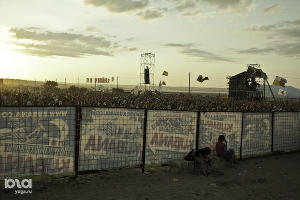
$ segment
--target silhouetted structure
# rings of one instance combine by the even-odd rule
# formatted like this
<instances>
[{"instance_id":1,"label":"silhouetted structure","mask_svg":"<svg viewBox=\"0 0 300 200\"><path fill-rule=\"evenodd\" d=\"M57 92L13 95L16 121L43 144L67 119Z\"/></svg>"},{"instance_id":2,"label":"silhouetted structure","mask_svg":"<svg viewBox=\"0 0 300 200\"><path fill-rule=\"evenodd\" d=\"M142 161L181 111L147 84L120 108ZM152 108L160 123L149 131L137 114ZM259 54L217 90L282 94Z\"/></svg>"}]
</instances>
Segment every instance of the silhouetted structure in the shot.
<instances>
[{"instance_id":1,"label":"silhouetted structure","mask_svg":"<svg viewBox=\"0 0 300 200\"><path fill-rule=\"evenodd\" d=\"M156 54L147 52L148 53L143 53L141 54L140 73L140 86L145 86L145 90L149 90L154 89L154 75L155 59L155 55Z\"/></svg>"},{"instance_id":2,"label":"silhouetted structure","mask_svg":"<svg viewBox=\"0 0 300 200\"><path fill-rule=\"evenodd\" d=\"M238 74L229 78L229 98L238 99L260 100L264 98L264 90L263 90L259 87L261 83L265 83L266 78L267 80L267 76L260 68L259 70L260 65L258 64L250 64L246 66L248 67L247 71Z\"/></svg>"}]
</instances>

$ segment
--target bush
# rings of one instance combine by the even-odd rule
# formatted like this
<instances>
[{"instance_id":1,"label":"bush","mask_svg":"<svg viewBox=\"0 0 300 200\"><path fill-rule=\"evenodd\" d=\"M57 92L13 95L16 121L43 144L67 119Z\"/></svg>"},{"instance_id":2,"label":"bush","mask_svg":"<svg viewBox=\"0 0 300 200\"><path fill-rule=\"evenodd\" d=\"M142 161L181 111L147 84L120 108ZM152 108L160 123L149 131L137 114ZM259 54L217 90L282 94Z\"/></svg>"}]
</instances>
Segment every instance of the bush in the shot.
<instances>
[{"instance_id":1,"label":"bush","mask_svg":"<svg viewBox=\"0 0 300 200\"><path fill-rule=\"evenodd\" d=\"M44 88L47 90L54 90L58 87L58 83L55 81L46 81L45 85L44 83Z\"/></svg>"}]
</instances>

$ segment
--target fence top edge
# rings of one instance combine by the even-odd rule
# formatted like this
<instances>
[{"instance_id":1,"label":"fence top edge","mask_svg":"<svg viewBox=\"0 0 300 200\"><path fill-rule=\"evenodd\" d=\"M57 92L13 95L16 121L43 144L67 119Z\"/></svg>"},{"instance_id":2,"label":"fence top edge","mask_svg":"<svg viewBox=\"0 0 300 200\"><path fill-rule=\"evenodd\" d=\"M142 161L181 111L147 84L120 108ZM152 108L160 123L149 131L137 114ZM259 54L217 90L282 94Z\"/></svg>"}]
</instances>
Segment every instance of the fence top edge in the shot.
<instances>
[{"instance_id":1,"label":"fence top edge","mask_svg":"<svg viewBox=\"0 0 300 200\"><path fill-rule=\"evenodd\" d=\"M20 108L18 109L25 108L75 108L79 106L0 106L0 110L2 108Z\"/></svg>"},{"instance_id":2,"label":"fence top edge","mask_svg":"<svg viewBox=\"0 0 300 200\"><path fill-rule=\"evenodd\" d=\"M300 113L300 109L299 111L210 111L192 110L188 110L168 109L156 109L140 108L136 108L116 107L108 107L94 106L90 106L72 105L68 105L64 106L0 106L0 110L2 108L19 108L17 109L26 108L54 108L52 109L59 108L79 108L77 107L84 108L94 108L113 109L120 109L135 110L139 110L158 111L167 111L171 112L174 111L178 112L182 112L199 113L197 112L204 113Z\"/></svg>"}]
</instances>

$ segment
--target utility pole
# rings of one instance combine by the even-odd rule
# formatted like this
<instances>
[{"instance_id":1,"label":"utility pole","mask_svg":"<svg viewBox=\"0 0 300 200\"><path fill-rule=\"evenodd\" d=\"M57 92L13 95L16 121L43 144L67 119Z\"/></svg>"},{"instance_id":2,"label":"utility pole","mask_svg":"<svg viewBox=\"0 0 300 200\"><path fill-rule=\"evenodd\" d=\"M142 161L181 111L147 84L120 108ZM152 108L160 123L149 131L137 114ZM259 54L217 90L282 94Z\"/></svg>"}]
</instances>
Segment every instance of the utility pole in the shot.
<instances>
[{"instance_id":1,"label":"utility pole","mask_svg":"<svg viewBox=\"0 0 300 200\"><path fill-rule=\"evenodd\" d=\"M190 94L190 71L189 73L189 96Z\"/></svg>"},{"instance_id":2,"label":"utility pole","mask_svg":"<svg viewBox=\"0 0 300 200\"><path fill-rule=\"evenodd\" d=\"M118 88L118 75L117 77L117 90Z\"/></svg>"},{"instance_id":3,"label":"utility pole","mask_svg":"<svg viewBox=\"0 0 300 200\"><path fill-rule=\"evenodd\" d=\"M264 85L263 98L265 101L265 87L266 83L265 85L266 81L264 78Z\"/></svg>"},{"instance_id":4,"label":"utility pole","mask_svg":"<svg viewBox=\"0 0 300 200\"><path fill-rule=\"evenodd\" d=\"M266 80L266 81L270 90L274 100L276 103L276 100L272 90L267 79Z\"/></svg>"}]
</instances>

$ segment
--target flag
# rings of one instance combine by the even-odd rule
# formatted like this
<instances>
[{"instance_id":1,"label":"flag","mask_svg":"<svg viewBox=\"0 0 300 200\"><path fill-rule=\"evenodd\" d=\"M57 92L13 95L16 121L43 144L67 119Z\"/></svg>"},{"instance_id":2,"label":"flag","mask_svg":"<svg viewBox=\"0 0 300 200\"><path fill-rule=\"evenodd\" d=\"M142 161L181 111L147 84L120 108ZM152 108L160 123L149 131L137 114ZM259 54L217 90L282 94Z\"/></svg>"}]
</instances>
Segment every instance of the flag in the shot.
<instances>
[{"instance_id":1,"label":"flag","mask_svg":"<svg viewBox=\"0 0 300 200\"><path fill-rule=\"evenodd\" d=\"M209 78L208 77L204 77L204 79L202 75L199 75L197 79L197 81L201 82L201 83L205 81L205 80L209 80Z\"/></svg>"},{"instance_id":2,"label":"flag","mask_svg":"<svg viewBox=\"0 0 300 200\"><path fill-rule=\"evenodd\" d=\"M167 71L163 71L162 75L167 76L168 76L168 72Z\"/></svg>"},{"instance_id":3,"label":"flag","mask_svg":"<svg viewBox=\"0 0 300 200\"><path fill-rule=\"evenodd\" d=\"M287 82L288 81L284 78L277 76L276 77L274 81L273 80L273 85L285 87L285 85Z\"/></svg>"},{"instance_id":4,"label":"flag","mask_svg":"<svg viewBox=\"0 0 300 200\"><path fill-rule=\"evenodd\" d=\"M89 83L89 78L86 78L86 83Z\"/></svg>"},{"instance_id":5,"label":"flag","mask_svg":"<svg viewBox=\"0 0 300 200\"><path fill-rule=\"evenodd\" d=\"M159 87L163 86L162 85L161 80L159 83Z\"/></svg>"},{"instance_id":6,"label":"flag","mask_svg":"<svg viewBox=\"0 0 300 200\"><path fill-rule=\"evenodd\" d=\"M286 96L287 94L287 92L281 89L278 90L278 95L281 95Z\"/></svg>"},{"instance_id":7,"label":"flag","mask_svg":"<svg viewBox=\"0 0 300 200\"><path fill-rule=\"evenodd\" d=\"M166 85L166 84L163 80L162 85Z\"/></svg>"},{"instance_id":8,"label":"flag","mask_svg":"<svg viewBox=\"0 0 300 200\"><path fill-rule=\"evenodd\" d=\"M93 81L92 77L91 79L90 77L90 83L94 82Z\"/></svg>"},{"instance_id":9,"label":"flag","mask_svg":"<svg viewBox=\"0 0 300 200\"><path fill-rule=\"evenodd\" d=\"M111 77L111 81L114 82L114 77Z\"/></svg>"},{"instance_id":10,"label":"flag","mask_svg":"<svg viewBox=\"0 0 300 200\"><path fill-rule=\"evenodd\" d=\"M95 83L99 82L98 81L98 78L95 78Z\"/></svg>"}]
</instances>

